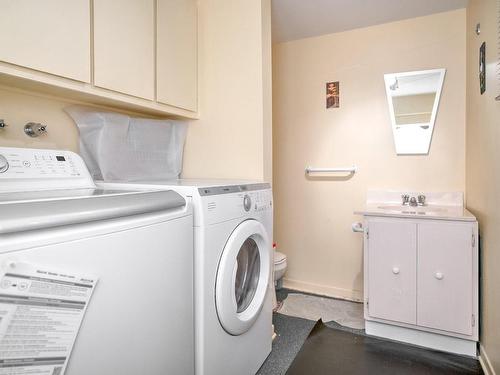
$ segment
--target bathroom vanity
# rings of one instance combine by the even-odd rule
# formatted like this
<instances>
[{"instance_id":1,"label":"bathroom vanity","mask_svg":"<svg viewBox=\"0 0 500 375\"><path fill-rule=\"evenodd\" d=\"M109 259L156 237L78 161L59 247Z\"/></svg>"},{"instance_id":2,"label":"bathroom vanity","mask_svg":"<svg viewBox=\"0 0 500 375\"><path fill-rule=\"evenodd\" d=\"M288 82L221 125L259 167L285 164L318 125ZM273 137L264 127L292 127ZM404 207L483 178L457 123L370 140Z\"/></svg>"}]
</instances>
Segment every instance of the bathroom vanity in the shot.
<instances>
[{"instance_id":1,"label":"bathroom vanity","mask_svg":"<svg viewBox=\"0 0 500 375\"><path fill-rule=\"evenodd\" d=\"M411 200L413 205L407 199L404 205L400 196L408 194L411 198L418 197L418 193L384 192L369 192L366 209L355 213L364 216L364 310L367 334L383 337L427 347L476 357L478 335L478 224L476 218L463 207L463 193L428 193L423 199L425 205L417 205L417 198Z\"/></svg>"}]
</instances>

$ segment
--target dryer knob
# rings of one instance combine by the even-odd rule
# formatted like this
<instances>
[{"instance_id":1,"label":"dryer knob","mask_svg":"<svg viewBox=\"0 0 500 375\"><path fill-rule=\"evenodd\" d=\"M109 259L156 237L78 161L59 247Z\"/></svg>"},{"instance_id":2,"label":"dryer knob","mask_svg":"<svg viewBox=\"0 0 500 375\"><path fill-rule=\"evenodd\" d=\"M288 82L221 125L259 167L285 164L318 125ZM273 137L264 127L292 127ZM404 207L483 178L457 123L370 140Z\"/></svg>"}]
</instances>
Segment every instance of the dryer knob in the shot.
<instances>
[{"instance_id":1,"label":"dryer knob","mask_svg":"<svg viewBox=\"0 0 500 375\"><path fill-rule=\"evenodd\" d=\"M6 172L8 170L9 166L9 164L7 158L2 155L0 155L0 173Z\"/></svg>"},{"instance_id":2,"label":"dryer knob","mask_svg":"<svg viewBox=\"0 0 500 375\"><path fill-rule=\"evenodd\" d=\"M247 210L247 212L251 209L251 205L252 205L251 199L249 195L245 195L243 201L243 205L246 212Z\"/></svg>"}]
</instances>

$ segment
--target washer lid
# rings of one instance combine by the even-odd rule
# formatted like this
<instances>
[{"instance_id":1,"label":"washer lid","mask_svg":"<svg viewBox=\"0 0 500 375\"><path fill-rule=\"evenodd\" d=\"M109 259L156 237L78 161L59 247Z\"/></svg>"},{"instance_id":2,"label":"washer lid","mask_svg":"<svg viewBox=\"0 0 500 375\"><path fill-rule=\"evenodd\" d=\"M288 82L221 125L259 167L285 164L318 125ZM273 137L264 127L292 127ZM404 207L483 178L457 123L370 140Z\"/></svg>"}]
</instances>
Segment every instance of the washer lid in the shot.
<instances>
[{"instance_id":1,"label":"washer lid","mask_svg":"<svg viewBox=\"0 0 500 375\"><path fill-rule=\"evenodd\" d=\"M186 202L178 193L169 190L147 191L137 191L110 189L71 189L63 190L11 193L0 193L0 234L24 231L110 219L134 215L174 209L185 206Z\"/></svg>"}]
</instances>

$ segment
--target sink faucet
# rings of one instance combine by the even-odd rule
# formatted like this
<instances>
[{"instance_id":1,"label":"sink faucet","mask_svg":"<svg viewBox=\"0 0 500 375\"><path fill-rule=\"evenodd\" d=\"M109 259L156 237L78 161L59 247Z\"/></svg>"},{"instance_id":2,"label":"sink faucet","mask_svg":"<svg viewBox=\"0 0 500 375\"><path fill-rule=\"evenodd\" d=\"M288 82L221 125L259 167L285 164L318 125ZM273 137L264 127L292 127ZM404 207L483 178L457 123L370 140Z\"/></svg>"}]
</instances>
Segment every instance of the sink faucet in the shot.
<instances>
[{"instance_id":1,"label":"sink faucet","mask_svg":"<svg viewBox=\"0 0 500 375\"><path fill-rule=\"evenodd\" d=\"M404 194L401 196L402 200L402 205L404 206L409 204L410 196L408 194Z\"/></svg>"},{"instance_id":2,"label":"sink faucet","mask_svg":"<svg viewBox=\"0 0 500 375\"><path fill-rule=\"evenodd\" d=\"M409 194L404 194L401 196L402 200L402 205L405 206L425 206L426 204L426 199L425 195L418 195L418 197L412 197L411 198Z\"/></svg>"},{"instance_id":3,"label":"sink faucet","mask_svg":"<svg viewBox=\"0 0 500 375\"><path fill-rule=\"evenodd\" d=\"M417 199L418 199L417 204L421 206L425 206L426 204L426 196L424 195L419 195Z\"/></svg>"}]
</instances>

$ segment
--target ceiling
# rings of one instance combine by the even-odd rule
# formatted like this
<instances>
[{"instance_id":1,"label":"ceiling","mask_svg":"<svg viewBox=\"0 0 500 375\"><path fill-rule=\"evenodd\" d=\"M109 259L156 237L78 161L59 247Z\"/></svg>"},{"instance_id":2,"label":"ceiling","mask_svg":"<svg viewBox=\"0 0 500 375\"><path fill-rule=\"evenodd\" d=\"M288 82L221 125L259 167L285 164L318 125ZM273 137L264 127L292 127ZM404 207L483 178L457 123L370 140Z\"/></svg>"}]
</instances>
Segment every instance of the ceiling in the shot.
<instances>
[{"instance_id":1,"label":"ceiling","mask_svg":"<svg viewBox=\"0 0 500 375\"><path fill-rule=\"evenodd\" d=\"M274 42L282 42L343 31L432 14L466 7L468 0L272 0L272 29Z\"/></svg>"}]
</instances>

